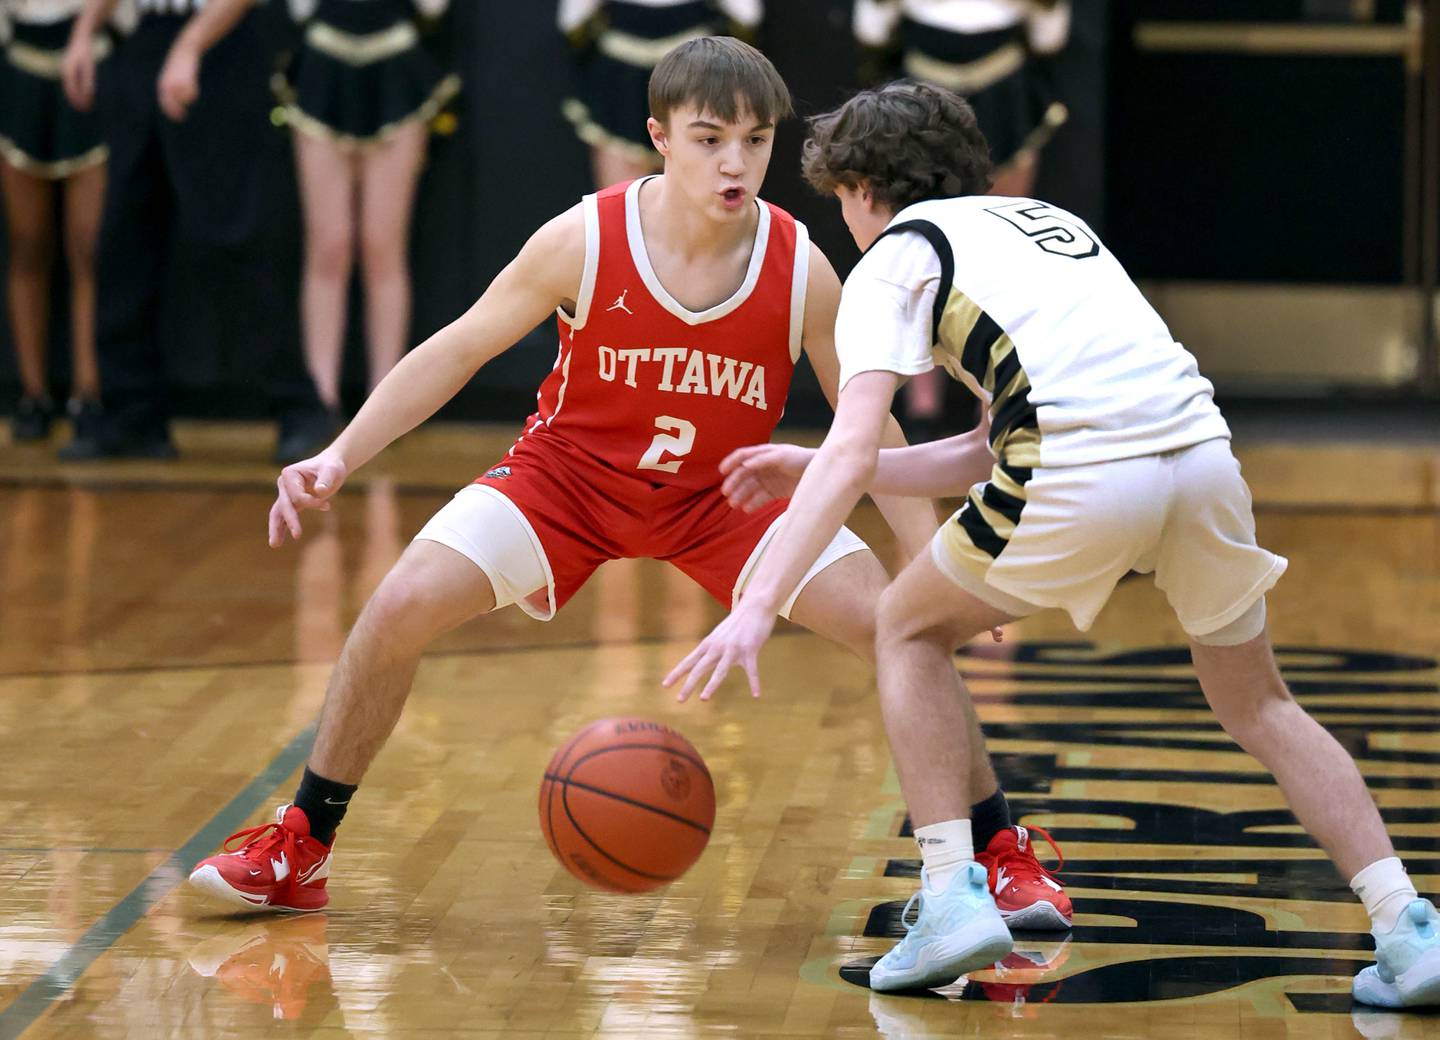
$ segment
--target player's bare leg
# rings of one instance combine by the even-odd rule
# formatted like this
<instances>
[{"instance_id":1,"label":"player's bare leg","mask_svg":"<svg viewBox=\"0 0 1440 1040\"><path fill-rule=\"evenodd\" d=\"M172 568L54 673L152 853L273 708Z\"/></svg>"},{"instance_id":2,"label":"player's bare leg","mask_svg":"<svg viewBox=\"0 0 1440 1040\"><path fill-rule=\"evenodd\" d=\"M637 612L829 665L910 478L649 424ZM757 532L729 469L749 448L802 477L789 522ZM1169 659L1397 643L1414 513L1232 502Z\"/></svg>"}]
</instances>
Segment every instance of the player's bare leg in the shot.
<instances>
[{"instance_id":1,"label":"player's bare leg","mask_svg":"<svg viewBox=\"0 0 1440 1040\"><path fill-rule=\"evenodd\" d=\"M846 648L873 665L875 661L875 606L889 579L883 567L871 552L853 552L837 560L812 578L800 592L790 611L790 620Z\"/></svg>"},{"instance_id":2,"label":"player's bare leg","mask_svg":"<svg viewBox=\"0 0 1440 1040\"><path fill-rule=\"evenodd\" d=\"M1393 1007L1440 1004L1440 918L1431 902L1420 898L1395 853L1379 813L1353 760L1337 741L1295 702L1277 667L1266 630L1254 639L1236 646L1208 646L1192 642L1192 657L1204 694L1226 731L1273 774L1297 819L1331 857L1361 899L1372 922L1378 962L1357 974L1352 987L1354 998L1363 1003Z\"/></svg>"},{"instance_id":3,"label":"player's bare leg","mask_svg":"<svg viewBox=\"0 0 1440 1040\"><path fill-rule=\"evenodd\" d=\"M328 686L316 739L308 764L314 772L339 783L357 785L395 725L408 697L420 656L435 637L494 607L495 595L486 575L467 558L438 542L413 541L368 602L347 639Z\"/></svg>"},{"instance_id":4,"label":"player's bare leg","mask_svg":"<svg viewBox=\"0 0 1440 1040\"><path fill-rule=\"evenodd\" d=\"M1272 773L1299 821L1326 851L1347 879L1375 861L1395 854L1374 803L1353 760L1332 735L1307 714L1293 698L1276 665L1267 631L1256 638L1237 646L1209 646L1191 643L1192 659L1205 696L1225 731Z\"/></svg>"},{"instance_id":5,"label":"player's bare leg","mask_svg":"<svg viewBox=\"0 0 1440 1040\"><path fill-rule=\"evenodd\" d=\"M1015 620L954 585L925 553L910 564L880 598L877 614L877 650L881 709L911 821L917 828L942 821L966 818L971 802L994 782L970 695L952 660L955 649L979 633ZM969 740L955 739L962 733L975 735ZM978 744L980 755L971 752Z\"/></svg>"},{"instance_id":6,"label":"player's bare leg","mask_svg":"<svg viewBox=\"0 0 1440 1040\"><path fill-rule=\"evenodd\" d=\"M873 554L861 551L841 558L814 577L805 587L797 598L790 615L792 621L849 649L873 665L875 661L875 614L880 597L890 579ZM967 752L969 762L968 783L962 795L971 799L964 804L982 801L995 794L999 785L989 758L977 715L970 709L966 718Z\"/></svg>"},{"instance_id":7,"label":"player's bare leg","mask_svg":"<svg viewBox=\"0 0 1440 1040\"><path fill-rule=\"evenodd\" d=\"M413 541L373 595L350 633L329 683L315 744L294 804L281 807L275 823L239 832L225 844L242 843L236 851L204 859L191 874L191 883L211 895L238 906L315 910L329 902L326 889L334 832L359 781L393 729L408 697L421 654L435 637L495 605L494 589L482 570L455 550L428 540Z\"/></svg>"},{"instance_id":8,"label":"player's bare leg","mask_svg":"<svg viewBox=\"0 0 1440 1040\"><path fill-rule=\"evenodd\" d=\"M360 186L360 237L369 364L368 386L371 390L400 360L409 337L412 297L408 259L410 229L416 189L424 158L429 130L424 122L415 122L397 130L389 139L362 152L358 158Z\"/></svg>"},{"instance_id":9,"label":"player's bare leg","mask_svg":"<svg viewBox=\"0 0 1440 1040\"><path fill-rule=\"evenodd\" d=\"M873 989L884 991L949 984L966 972L995 962L1011 951L1009 932L992 896L987 869L975 861L969 820L976 759L967 735L978 729L970 696L952 661L954 650L971 637L1014 619L961 589L939 571L927 552L920 554L881 596L877 613L877 661L882 715L922 859L919 916L904 939L873 966L869 980Z\"/></svg>"}]
</instances>

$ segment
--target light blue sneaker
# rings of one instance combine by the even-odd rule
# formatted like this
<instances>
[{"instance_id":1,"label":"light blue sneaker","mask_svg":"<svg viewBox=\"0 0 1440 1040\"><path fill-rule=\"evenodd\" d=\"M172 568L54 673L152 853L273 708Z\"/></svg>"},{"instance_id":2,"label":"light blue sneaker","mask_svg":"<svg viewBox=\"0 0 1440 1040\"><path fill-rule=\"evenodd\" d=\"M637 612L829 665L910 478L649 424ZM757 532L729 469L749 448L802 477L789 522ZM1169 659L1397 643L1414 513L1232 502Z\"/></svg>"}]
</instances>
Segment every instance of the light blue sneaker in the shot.
<instances>
[{"instance_id":1,"label":"light blue sneaker","mask_svg":"<svg viewBox=\"0 0 1440 1040\"><path fill-rule=\"evenodd\" d=\"M950 984L965 973L992 965L1010 953L1014 944L989 890L986 869L972 862L953 877L945 892L935 895L928 893L928 876L922 867L921 888L907 903L901 918L908 934L871 968L870 989L882 992L918 988L934 988ZM918 900L921 905L913 925L908 918Z\"/></svg>"},{"instance_id":2,"label":"light blue sneaker","mask_svg":"<svg viewBox=\"0 0 1440 1040\"><path fill-rule=\"evenodd\" d=\"M1360 971L1353 981L1352 994L1358 1003L1391 1008L1440 1005L1440 914L1429 900L1417 899L1407 905L1393 929L1384 935L1375 933L1377 963Z\"/></svg>"}]
</instances>

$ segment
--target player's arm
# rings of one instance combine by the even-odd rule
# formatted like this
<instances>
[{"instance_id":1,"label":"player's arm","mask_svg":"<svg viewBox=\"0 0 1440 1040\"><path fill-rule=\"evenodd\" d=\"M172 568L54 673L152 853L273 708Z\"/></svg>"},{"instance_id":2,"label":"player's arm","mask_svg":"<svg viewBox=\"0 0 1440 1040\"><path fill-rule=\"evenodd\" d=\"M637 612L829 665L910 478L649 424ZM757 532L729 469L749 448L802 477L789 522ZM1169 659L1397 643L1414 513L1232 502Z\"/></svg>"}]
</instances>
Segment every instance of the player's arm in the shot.
<instances>
[{"instance_id":1,"label":"player's arm","mask_svg":"<svg viewBox=\"0 0 1440 1040\"><path fill-rule=\"evenodd\" d=\"M840 367L835 348L835 326L841 291L840 281L825 255L811 243L803 337L803 347L826 397L833 409L838 406ZM877 506L895 534L905 562L912 559L922 551L933 536L939 523L933 503L906 496L911 492L898 492L873 486L868 488ZM894 418L887 415L881 430L880 446L893 449L906 447L904 435Z\"/></svg>"},{"instance_id":2,"label":"player's arm","mask_svg":"<svg viewBox=\"0 0 1440 1040\"><path fill-rule=\"evenodd\" d=\"M900 377L889 371L865 371L850 378L839 395L834 421L812 464L805 470L774 539L763 555L742 596L730 615L663 680L667 687L686 677L678 699L685 700L694 686L709 675L700 699L707 700L732 667L739 666L746 671L753 696L759 696L758 651L770 634L780 607L844 522L873 479L880 444Z\"/></svg>"},{"instance_id":3,"label":"player's arm","mask_svg":"<svg viewBox=\"0 0 1440 1040\"><path fill-rule=\"evenodd\" d=\"M329 447L313 458L284 468L278 481L279 494L270 514L270 544L279 546L286 536L300 537L299 511L312 508L324 509L347 475L375 456L389 444L424 421L452 398L486 362L503 352L546 319L560 305L575 298L584 266L585 240L582 211L578 204L537 231L470 309L405 355L377 386L353 420Z\"/></svg>"},{"instance_id":4,"label":"player's arm","mask_svg":"<svg viewBox=\"0 0 1440 1040\"><path fill-rule=\"evenodd\" d=\"M909 496L932 498L964 496L973 485L989 477L995 457L989 450L986 425L962 435L919 445L881 450L869 491L872 495ZM751 512L774 500L792 496L801 477L816 455L816 450L789 444L767 444L746 447L733 452L721 465L726 476L722 489L733 507Z\"/></svg>"},{"instance_id":5,"label":"player's arm","mask_svg":"<svg viewBox=\"0 0 1440 1040\"><path fill-rule=\"evenodd\" d=\"M968 433L920 445L881 451L871 489L872 494L923 496L928 498L961 496L968 493L972 486L988 478L995 460L988 443L988 422Z\"/></svg>"},{"instance_id":6,"label":"player's arm","mask_svg":"<svg viewBox=\"0 0 1440 1040\"><path fill-rule=\"evenodd\" d=\"M210 0L189 20L170 48L157 82L157 93L161 108L170 119L178 121L184 119L190 106L199 97L199 69L205 53L216 43L227 35L241 19L260 0Z\"/></svg>"}]
</instances>

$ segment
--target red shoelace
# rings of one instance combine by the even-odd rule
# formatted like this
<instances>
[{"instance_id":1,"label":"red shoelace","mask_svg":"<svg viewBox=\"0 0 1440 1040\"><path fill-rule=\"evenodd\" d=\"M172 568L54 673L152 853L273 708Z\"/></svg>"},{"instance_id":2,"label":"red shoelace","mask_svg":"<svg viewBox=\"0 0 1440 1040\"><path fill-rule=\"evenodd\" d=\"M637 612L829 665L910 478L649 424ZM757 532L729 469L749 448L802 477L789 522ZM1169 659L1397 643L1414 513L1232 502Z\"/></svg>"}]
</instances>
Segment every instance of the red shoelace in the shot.
<instances>
[{"instance_id":1,"label":"red shoelace","mask_svg":"<svg viewBox=\"0 0 1440 1040\"><path fill-rule=\"evenodd\" d=\"M1041 837L1056 853L1058 861L1055 871L1063 870L1064 862L1063 852L1047 831L1040 827L1026 826L1025 830L1028 836L1026 847L1022 850L1019 845L1009 846L991 858L987 851L989 882L993 889L999 868L1003 866L1010 867L1010 875L1020 880L1034 880L1037 875L1047 878L1058 885L1059 881L1050 870L1040 863L1033 850L1035 835Z\"/></svg>"},{"instance_id":2,"label":"red shoelace","mask_svg":"<svg viewBox=\"0 0 1440 1040\"><path fill-rule=\"evenodd\" d=\"M281 846L285 861L292 864L296 858L296 834L278 822L271 822L239 831L227 838L222 847L227 852L236 852L243 851L247 858L257 858L261 854L270 852L277 844ZM232 843L240 842L232 848Z\"/></svg>"}]
</instances>

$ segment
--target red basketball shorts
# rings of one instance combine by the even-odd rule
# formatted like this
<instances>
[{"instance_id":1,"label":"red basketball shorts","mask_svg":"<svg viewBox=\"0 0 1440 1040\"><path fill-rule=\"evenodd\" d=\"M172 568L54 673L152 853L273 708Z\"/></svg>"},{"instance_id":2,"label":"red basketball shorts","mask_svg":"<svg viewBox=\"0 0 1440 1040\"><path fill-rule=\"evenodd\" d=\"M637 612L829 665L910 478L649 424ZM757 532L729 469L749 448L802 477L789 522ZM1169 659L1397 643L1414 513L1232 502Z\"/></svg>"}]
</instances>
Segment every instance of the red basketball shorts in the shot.
<instances>
[{"instance_id":1,"label":"red basketball shorts","mask_svg":"<svg viewBox=\"0 0 1440 1040\"><path fill-rule=\"evenodd\" d=\"M526 437L503 459L439 510L415 537L444 544L472 560L488 576L495 591L497 608L514 603L538 620L549 620L581 587L600 564L616 558L651 558L674 565L729 608L776 530L787 503L773 502L750 514L732 508L716 486L698 490L654 484L638 476L620 473L583 453L541 437ZM798 584L781 613L787 617L797 595L815 575L838 559L868 547L844 527Z\"/></svg>"}]
</instances>

